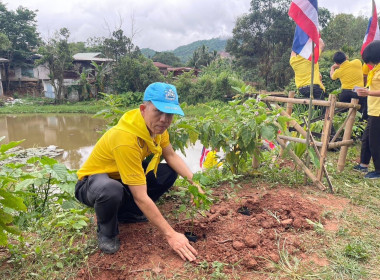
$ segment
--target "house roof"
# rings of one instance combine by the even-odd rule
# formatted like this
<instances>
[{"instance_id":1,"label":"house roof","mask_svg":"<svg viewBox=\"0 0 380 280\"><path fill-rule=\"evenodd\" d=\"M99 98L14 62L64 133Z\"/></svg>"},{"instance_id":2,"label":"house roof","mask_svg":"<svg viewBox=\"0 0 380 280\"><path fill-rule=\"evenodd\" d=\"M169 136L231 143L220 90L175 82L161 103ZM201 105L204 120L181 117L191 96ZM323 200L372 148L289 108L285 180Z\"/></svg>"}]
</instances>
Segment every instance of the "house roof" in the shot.
<instances>
[{"instance_id":1,"label":"house roof","mask_svg":"<svg viewBox=\"0 0 380 280\"><path fill-rule=\"evenodd\" d=\"M158 62L153 62L154 65L159 68L170 68L171 66Z\"/></svg>"},{"instance_id":2,"label":"house roof","mask_svg":"<svg viewBox=\"0 0 380 280\"><path fill-rule=\"evenodd\" d=\"M103 61L101 62L109 61L113 61L113 59L108 58L104 58L104 56L99 52L95 53L78 53L73 56L74 61Z\"/></svg>"},{"instance_id":3,"label":"house roof","mask_svg":"<svg viewBox=\"0 0 380 280\"><path fill-rule=\"evenodd\" d=\"M9 62L9 60L4 58L0 57L0 63L7 62Z\"/></svg>"}]
</instances>

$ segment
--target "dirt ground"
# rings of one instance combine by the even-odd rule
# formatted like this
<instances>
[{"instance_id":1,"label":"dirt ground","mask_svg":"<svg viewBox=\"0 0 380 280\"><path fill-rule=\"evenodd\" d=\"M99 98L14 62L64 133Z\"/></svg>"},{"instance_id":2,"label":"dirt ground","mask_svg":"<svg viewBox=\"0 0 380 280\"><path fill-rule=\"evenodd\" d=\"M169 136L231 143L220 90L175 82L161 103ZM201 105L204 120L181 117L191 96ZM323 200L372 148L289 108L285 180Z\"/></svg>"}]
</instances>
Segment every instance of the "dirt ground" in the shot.
<instances>
[{"instance_id":1,"label":"dirt ground","mask_svg":"<svg viewBox=\"0 0 380 280\"><path fill-rule=\"evenodd\" d=\"M79 271L76 279L105 279L109 280L118 279L150 279L145 275L155 275L159 279L166 279L177 275L177 279L193 279L185 274L187 265L197 267L201 263L209 263L218 262L227 264L222 272L229 274L233 268L243 280L246 274L253 271L267 271L273 268L273 264L280 261L279 251L285 249L289 254L306 261L311 261L320 266L328 265L328 260L308 255L298 236L306 231L314 230L312 224L307 219L316 223L323 223L325 230L337 231L338 227L333 220L325 220L322 215L326 209L339 210L347 204L347 200L326 194L317 197L309 194L304 190L291 189L282 187L273 188L259 187L246 184L235 195L225 200L225 196L229 186L225 185L216 189L213 195L219 198L205 217L199 216L195 223L195 232L199 238L193 245L199 253L196 263L185 263L170 248L166 241L158 231L150 223L130 224L120 224L120 231L121 248L115 255L106 255L98 251L90 257L86 266ZM168 199L160 207L162 212L177 231L182 232L188 231L190 226L190 220L182 220L178 222L171 213L178 207L173 200ZM183 278L179 277L182 273Z\"/></svg>"}]
</instances>

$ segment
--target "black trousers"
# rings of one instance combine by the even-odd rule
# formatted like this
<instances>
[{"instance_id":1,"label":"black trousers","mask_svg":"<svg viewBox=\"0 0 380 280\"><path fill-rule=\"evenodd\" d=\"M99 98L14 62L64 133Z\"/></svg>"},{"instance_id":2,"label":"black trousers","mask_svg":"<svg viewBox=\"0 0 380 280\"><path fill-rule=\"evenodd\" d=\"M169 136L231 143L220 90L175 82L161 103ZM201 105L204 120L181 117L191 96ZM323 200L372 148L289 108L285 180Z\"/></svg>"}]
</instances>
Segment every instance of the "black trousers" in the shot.
<instances>
[{"instance_id":1,"label":"black trousers","mask_svg":"<svg viewBox=\"0 0 380 280\"><path fill-rule=\"evenodd\" d=\"M75 195L78 200L86 205L94 208L97 216L98 232L108 237L113 237L119 234L118 223L118 217L122 217L123 213L131 213L139 215L143 214L134 201L133 197L127 185L123 184L120 180L116 180L109 177L108 174L95 174L84 178L77 182L75 189ZM146 175L147 185L147 191L148 195L153 201L157 201L174 183L178 175L173 169L166 164L160 162L157 172L157 178L152 170ZM142 167L146 168L147 164L144 162Z\"/></svg>"},{"instance_id":2,"label":"black trousers","mask_svg":"<svg viewBox=\"0 0 380 280\"><path fill-rule=\"evenodd\" d=\"M375 171L380 172L380 116L376 117L372 116L368 116L368 122L363 134L362 138L361 153L361 163L369 164L372 157L375 168Z\"/></svg>"},{"instance_id":3,"label":"black trousers","mask_svg":"<svg viewBox=\"0 0 380 280\"><path fill-rule=\"evenodd\" d=\"M325 94L321 87L318 85L313 85L313 98L319 100L324 100ZM310 98L310 86L304 86L306 87L302 87L298 88L300 95L304 98ZM316 111L317 110L320 110L320 115L321 115L325 114L326 108L327 107L321 106L315 106ZM304 107L306 111L308 107L304 105L299 105Z\"/></svg>"},{"instance_id":4,"label":"black trousers","mask_svg":"<svg viewBox=\"0 0 380 280\"><path fill-rule=\"evenodd\" d=\"M323 100L325 95L323 90L322 89L319 85L313 85L313 97L314 99ZM304 86L306 87L301 87L298 89L300 93L301 96L306 98L310 98L310 86Z\"/></svg>"},{"instance_id":5,"label":"black trousers","mask_svg":"<svg viewBox=\"0 0 380 280\"><path fill-rule=\"evenodd\" d=\"M359 111L362 115L362 120L364 120L368 119L367 104L367 97L359 97L356 93L351 90L343 89L339 96L339 101L341 102L350 103L352 98L359 99L359 104L361 105L361 109L360 107ZM347 111L348 111L348 109L344 110Z\"/></svg>"}]
</instances>

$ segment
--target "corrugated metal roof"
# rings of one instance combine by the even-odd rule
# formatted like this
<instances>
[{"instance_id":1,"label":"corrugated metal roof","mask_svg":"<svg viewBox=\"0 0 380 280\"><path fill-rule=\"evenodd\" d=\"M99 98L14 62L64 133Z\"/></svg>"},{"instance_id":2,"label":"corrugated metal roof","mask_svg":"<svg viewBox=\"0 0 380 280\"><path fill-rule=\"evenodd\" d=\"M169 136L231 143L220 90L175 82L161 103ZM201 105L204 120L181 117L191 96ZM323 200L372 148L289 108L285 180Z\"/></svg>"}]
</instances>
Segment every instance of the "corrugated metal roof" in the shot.
<instances>
[{"instance_id":1,"label":"corrugated metal roof","mask_svg":"<svg viewBox=\"0 0 380 280\"><path fill-rule=\"evenodd\" d=\"M95 53L78 53L73 56L73 59L79 61L113 61L113 59L107 58L102 57L102 54L99 52Z\"/></svg>"}]
</instances>

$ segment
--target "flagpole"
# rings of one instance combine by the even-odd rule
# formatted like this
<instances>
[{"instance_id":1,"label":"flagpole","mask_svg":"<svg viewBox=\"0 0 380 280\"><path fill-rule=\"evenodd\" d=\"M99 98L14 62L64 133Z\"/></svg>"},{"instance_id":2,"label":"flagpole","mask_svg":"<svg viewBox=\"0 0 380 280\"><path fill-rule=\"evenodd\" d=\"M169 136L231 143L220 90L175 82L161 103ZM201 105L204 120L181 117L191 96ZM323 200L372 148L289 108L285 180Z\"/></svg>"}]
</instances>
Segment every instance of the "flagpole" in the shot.
<instances>
[{"instance_id":1,"label":"flagpole","mask_svg":"<svg viewBox=\"0 0 380 280\"><path fill-rule=\"evenodd\" d=\"M312 112L313 89L314 83L314 48L315 44L313 40L312 42L312 46L311 61L311 74L310 93L309 102L308 121L307 127L306 144L307 150L309 150L310 136L311 132L310 128L311 124ZM310 159L309 153L307 153L306 164L307 169L309 167ZM307 179L307 177L305 177L305 182Z\"/></svg>"}]
</instances>

